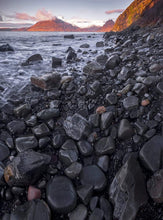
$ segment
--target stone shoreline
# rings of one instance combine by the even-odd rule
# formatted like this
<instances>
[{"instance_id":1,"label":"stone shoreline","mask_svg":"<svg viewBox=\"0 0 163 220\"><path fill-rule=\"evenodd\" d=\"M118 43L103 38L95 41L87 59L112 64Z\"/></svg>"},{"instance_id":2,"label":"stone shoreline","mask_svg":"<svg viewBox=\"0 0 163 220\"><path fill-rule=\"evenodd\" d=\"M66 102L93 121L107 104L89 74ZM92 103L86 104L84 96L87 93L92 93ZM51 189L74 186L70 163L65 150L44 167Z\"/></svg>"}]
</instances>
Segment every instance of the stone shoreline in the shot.
<instances>
[{"instance_id":1,"label":"stone shoreline","mask_svg":"<svg viewBox=\"0 0 163 220\"><path fill-rule=\"evenodd\" d=\"M30 93L26 95L26 103L21 103L21 96L14 104L14 109L1 109L0 117L0 217L4 220L40 219L44 220L58 219L82 220L86 219L93 220L106 220L110 219L129 220L134 219L138 220L163 219L163 167L162 162L163 138L163 48L162 42L163 26L151 28L126 30L120 33L106 33L102 42L96 42L101 47L111 39L116 43L115 48L107 48L101 56L92 55L92 61L87 63L83 69L83 76L75 73L70 76L61 76L56 73L49 73L44 76L31 78ZM72 47L68 49L67 63L76 63L77 54ZM53 67L57 69L63 62L58 58L53 59ZM28 59L27 65L34 59L41 57L37 56Z\"/></svg>"}]
</instances>

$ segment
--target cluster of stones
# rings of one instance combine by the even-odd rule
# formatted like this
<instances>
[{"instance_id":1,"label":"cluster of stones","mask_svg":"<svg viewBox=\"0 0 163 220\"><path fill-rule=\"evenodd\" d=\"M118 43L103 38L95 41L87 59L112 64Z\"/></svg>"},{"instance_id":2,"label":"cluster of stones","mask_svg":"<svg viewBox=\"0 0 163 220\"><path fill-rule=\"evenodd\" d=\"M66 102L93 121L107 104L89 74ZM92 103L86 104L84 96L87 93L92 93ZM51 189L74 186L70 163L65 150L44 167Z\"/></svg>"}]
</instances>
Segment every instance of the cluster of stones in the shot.
<instances>
[{"instance_id":1,"label":"cluster of stones","mask_svg":"<svg viewBox=\"0 0 163 220\"><path fill-rule=\"evenodd\" d=\"M116 43L115 48L107 48L104 53L92 61L87 63L83 69L84 77L76 76L61 76L56 73L49 73L39 77L31 77L32 89L40 95L40 102L24 103L15 107L11 121L2 111L0 141L0 201L5 212L2 219L18 219L35 219L45 220L67 218L71 220L104 220L112 219L127 220L138 219L139 211L148 204L149 199L158 204L163 203L163 166L162 162L163 142L162 108L161 104L163 92L162 74L161 55L161 36L156 30L154 39L151 34L144 33L142 29L137 32L115 34L113 33L104 35L106 42L113 38ZM67 62L75 62L76 58L75 51L69 47ZM62 63L58 58L53 58L52 63L54 69ZM34 61L38 61L42 58L38 54L34 56ZM9 214L5 205L11 201ZM33 58L29 58L24 65L29 65ZM103 47L104 43L98 42L97 47ZM86 44L80 48L87 48L90 46ZM159 212L156 216L162 216ZM154 61L157 56L158 62Z\"/></svg>"}]
</instances>

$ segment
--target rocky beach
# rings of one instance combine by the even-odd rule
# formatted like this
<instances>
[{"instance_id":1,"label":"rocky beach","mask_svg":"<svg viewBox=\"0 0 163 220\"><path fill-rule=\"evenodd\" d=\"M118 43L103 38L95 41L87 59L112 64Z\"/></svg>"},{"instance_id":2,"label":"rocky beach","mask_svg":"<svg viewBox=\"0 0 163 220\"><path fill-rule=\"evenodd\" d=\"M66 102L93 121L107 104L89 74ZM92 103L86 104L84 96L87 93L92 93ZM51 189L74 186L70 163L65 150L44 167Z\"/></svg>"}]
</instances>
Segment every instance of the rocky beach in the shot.
<instances>
[{"instance_id":1,"label":"rocky beach","mask_svg":"<svg viewBox=\"0 0 163 220\"><path fill-rule=\"evenodd\" d=\"M0 41L0 83L0 219L5 220L67 220L163 220L163 114L163 26L159 24L152 27L140 28L136 26L120 32L94 33L62 33L56 36L51 33L42 34L39 39L34 33L26 33L26 38L22 35L15 37L15 42L11 41L13 33L2 35Z\"/></svg>"}]
</instances>

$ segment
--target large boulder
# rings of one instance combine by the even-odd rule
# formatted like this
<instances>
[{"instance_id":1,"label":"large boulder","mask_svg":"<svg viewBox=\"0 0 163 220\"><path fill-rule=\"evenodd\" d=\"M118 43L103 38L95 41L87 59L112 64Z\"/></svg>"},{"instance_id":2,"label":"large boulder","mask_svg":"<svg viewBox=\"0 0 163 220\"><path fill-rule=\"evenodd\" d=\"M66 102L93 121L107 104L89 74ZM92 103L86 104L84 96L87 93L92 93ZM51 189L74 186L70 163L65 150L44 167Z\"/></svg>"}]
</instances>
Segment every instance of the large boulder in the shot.
<instances>
[{"instance_id":1,"label":"large boulder","mask_svg":"<svg viewBox=\"0 0 163 220\"><path fill-rule=\"evenodd\" d=\"M90 126L87 120L79 114L75 113L77 114L74 114L71 118L71 115L69 118L68 116L66 120L65 120L63 125L67 135L75 140L80 140L82 137L87 136L90 134Z\"/></svg>"},{"instance_id":2,"label":"large boulder","mask_svg":"<svg viewBox=\"0 0 163 220\"><path fill-rule=\"evenodd\" d=\"M132 154L116 175L112 182L110 186L109 193L110 199L114 206L114 216L116 219L123 220L134 220L138 211L140 207L146 203L148 199L148 196L146 190L145 182L145 178L138 162Z\"/></svg>"},{"instance_id":3,"label":"large boulder","mask_svg":"<svg viewBox=\"0 0 163 220\"><path fill-rule=\"evenodd\" d=\"M98 63L93 61L89 63L83 68L83 72L88 75L98 73L102 73L103 71L103 67Z\"/></svg>"},{"instance_id":4,"label":"large boulder","mask_svg":"<svg viewBox=\"0 0 163 220\"><path fill-rule=\"evenodd\" d=\"M0 52L13 51L14 51L13 47L12 47L8 44L4 44L6 45L1 45L0 48Z\"/></svg>"},{"instance_id":5,"label":"large boulder","mask_svg":"<svg viewBox=\"0 0 163 220\"><path fill-rule=\"evenodd\" d=\"M72 183L67 177L61 176L57 176L50 180L46 188L46 192L48 204L50 205L53 210L59 213L67 213L71 211L75 208L77 200L76 192Z\"/></svg>"},{"instance_id":6,"label":"large boulder","mask_svg":"<svg viewBox=\"0 0 163 220\"><path fill-rule=\"evenodd\" d=\"M31 56L23 63L22 62L22 66L25 66L40 62L41 61L43 60L42 56L39 54L35 54Z\"/></svg>"},{"instance_id":7,"label":"large boulder","mask_svg":"<svg viewBox=\"0 0 163 220\"><path fill-rule=\"evenodd\" d=\"M118 66L121 61L120 57L118 56L120 55L114 54L116 55L111 55L113 56L109 57L106 63L105 68L106 70L110 69L114 69L117 65Z\"/></svg>"},{"instance_id":8,"label":"large boulder","mask_svg":"<svg viewBox=\"0 0 163 220\"><path fill-rule=\"evenodd\" d=\"M19 186L23 186L27 185L32 184L36 181L45 170L48 164L50 163L51 157L45 154L39 153L31 150L29 151L25 151L20 153L14 158L12 162L8 164L4 171L4 178L8 185L12 186L14 185Z\"/></svg>"}]
</instances>

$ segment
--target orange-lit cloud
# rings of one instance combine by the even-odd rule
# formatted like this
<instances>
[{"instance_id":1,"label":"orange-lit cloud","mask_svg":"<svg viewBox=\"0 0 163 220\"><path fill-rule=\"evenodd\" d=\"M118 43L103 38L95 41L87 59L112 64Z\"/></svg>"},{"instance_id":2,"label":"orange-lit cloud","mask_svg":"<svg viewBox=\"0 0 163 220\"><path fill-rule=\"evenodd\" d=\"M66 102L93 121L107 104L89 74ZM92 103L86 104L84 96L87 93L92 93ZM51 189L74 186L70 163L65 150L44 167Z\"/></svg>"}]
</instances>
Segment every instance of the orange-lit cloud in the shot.
<instances>
[{"instance_id":1,"label":"orange-lit cloud","mask_svg":"<svg viewBox=\"0 0 163 220\"><path fill-rule=\"evenodd\" d=\"M56 18L52 13L43 8L44 9L38 10L38 12L36 14L36 20L40 21L43 20L51 20Z\"/></svg>"},{"instance_id":2,"label":"orange-lit cloud","mask_svg":"<svg viewBox=\"0 0 163 220\"><path fill-rule=\"evenodd\" d=\"M13 15L8 15L7 17L19 20L24 20L24 21L26 20L35 21L50 20L55 19L55 16L50 12L43 8L43 9L38 10L35 16L32 16L26 13L19 13L17 12Z\"/></svg>"},{"instance_id":3,"label":"orange-lit cloud","mask_svg":"<svg viewBox=\"0 0 163 220\"><path fill-rule=\"evenodd\" d=\"M16 13L13 17L19 20L30 20L35 21L36 19L36 18L25 13Z\"/></svg>"},{"instance_id":4,"label":"orange-lit cloud","mask_svg":"<svg viewBox=\"0 0 163 220\"><path fill-rule=\"evenodd\" d=\"M120 13L121 13L125 10L123 9L117 9L108 11L104 12L107 14Z\"/></svg>"}]
</instances>

